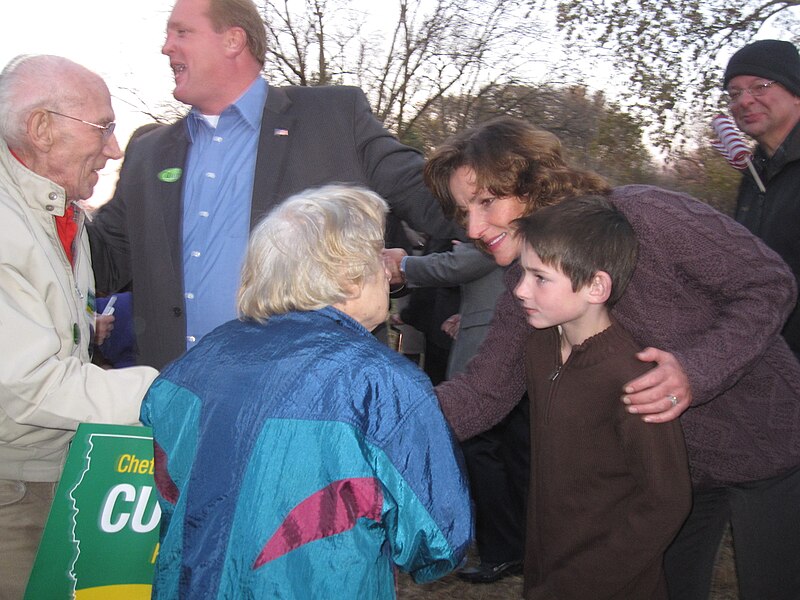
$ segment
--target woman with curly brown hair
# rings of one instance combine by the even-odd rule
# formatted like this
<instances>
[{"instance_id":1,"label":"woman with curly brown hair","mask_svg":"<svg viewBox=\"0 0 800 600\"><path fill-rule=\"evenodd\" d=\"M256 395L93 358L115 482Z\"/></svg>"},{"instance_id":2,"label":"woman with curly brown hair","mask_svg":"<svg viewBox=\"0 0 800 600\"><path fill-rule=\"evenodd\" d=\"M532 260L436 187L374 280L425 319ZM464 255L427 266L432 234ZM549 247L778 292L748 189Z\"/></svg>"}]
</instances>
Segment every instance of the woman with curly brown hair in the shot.
<instances>
[{"instance_id":1,"label":"woman with curly brown hair","mask_svg":"<svg viewBox=\"0 0 800 600\"><path fill-rule=\"evenodd\" d=\"M639 243L639 262L625 293L611 313L644 349L636 357L658 365L620 389L620 401L647 423L660 423L681 417L693 481L693 511L667 553L665 565L671 598L707 598L716 551L727 521L732 523L739 570L760 581L791 580L783 589L800 589L800 444L800 365L780 334L796 295L793 276L780 257L735 221L689 196L650 186L636 185L613 188L597 174L573 168L564 160L558 138L521 120L502 116L454 136L435 151L426 166L426 181L445 208L463 219L469 236L477 241L502 265L513 264L507 273L508 288L513 289L522 273L515 261L521 252L513 221L540 208L577 195L602 195L629 220ZM500 297L488 336L464 373L435 388L444 412L460 439L468 439L502 421L525 391L525 344L530 331L521 308L510 292ZM526 569L525 595L530 599L537 574ZM568 590L567 578L556 585Z\"/></svg>"}]
</instances>

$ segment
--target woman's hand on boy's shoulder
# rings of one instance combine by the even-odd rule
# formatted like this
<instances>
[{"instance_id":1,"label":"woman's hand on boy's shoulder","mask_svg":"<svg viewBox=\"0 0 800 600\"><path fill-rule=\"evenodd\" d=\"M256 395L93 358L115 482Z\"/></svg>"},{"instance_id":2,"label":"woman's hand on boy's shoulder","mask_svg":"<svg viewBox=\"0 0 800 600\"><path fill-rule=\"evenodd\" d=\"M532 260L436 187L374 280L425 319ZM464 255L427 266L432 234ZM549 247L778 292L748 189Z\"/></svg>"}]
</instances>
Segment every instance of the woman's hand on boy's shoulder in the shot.
<instances>
[{"instance_id":1,"label":"woman's hand on boy's shoulder","mask_svg":"<svg viewBox=\"0 0 800 600\"><path fill-rule=\"evenodd\" d=\"M644 421L650 423L662 423L676 419L690 406L692 398L691 389L687 375L673 354L649 346L637 354L637 358L644 362L655 362L657 366L624 386L622 399L630 413L642 415Z\"/></svg>"}]
</instances>

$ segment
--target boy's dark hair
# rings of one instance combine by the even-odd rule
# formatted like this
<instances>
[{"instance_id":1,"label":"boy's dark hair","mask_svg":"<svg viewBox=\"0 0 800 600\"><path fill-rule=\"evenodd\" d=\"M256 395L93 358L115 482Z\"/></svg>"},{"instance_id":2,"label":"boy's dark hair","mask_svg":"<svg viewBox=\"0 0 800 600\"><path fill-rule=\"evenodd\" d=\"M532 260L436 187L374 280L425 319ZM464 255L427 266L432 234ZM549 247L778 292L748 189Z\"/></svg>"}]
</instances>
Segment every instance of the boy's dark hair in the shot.
<instances>
[{"instance_id":1,"label":"boy's dark hair","mask_svg":"<svg viewBox=\"0 0 800 600\"><path fill-rule=\"evenodd\" d=\"M634 271L638 254L638 243L633 230L626 218L602 196L581 196L565 200L561 203L545 207L515 221L519 237L533 249L545 265L558 269L570 278L574 292L589 284L597 271L604 271L610 275L612 287L606 306L613 306L622 295Z\"/></svg>"}]
</instances>

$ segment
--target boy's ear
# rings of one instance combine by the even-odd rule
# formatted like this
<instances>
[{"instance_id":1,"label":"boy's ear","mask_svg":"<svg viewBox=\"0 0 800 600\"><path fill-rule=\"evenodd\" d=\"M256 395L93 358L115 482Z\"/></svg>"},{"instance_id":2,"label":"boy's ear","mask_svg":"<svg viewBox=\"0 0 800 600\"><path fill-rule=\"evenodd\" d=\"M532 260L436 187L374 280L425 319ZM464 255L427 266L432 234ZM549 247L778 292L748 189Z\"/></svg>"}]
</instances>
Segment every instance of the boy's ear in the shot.
<instances>
[{"instance_id":1,"label":"boy's ear","mask_svg":"<svg viewBox=\"0 0 800 600\"><path fill-rule=\"evenodd\" d=\"M610 296L612 288L612 281L610 275L604 271L597 271L593 277L589 286L588 295L590 303L599 304L605 304Z\"/></svg>"}]
</instances>

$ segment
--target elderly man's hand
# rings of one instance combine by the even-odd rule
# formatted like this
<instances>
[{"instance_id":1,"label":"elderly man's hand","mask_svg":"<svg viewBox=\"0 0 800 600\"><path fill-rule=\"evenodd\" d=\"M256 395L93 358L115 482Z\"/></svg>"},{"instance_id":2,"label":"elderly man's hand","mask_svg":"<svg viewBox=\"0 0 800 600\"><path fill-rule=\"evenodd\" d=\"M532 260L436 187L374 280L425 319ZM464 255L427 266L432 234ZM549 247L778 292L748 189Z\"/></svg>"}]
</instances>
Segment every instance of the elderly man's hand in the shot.
<instances>
[{"instance_id":1,"label":"elderly man's hand","mask_svg":"<svg viewBox=\"0 0 800 600\"><path fill-rule=\"evenodd\" d=\"M387 248L383 250L383 260L386 267L389 271L391 276L390 285L396 285L404 283L405 279L400 269L400 264L403 258L407 256L407 252L401 248Z\"/></svg>"},{"instance_id":2,"label":"elderly man's hand","mask_svg":"<svg viewBox=\"0 0 800 600\"><path fill-rule=\"evenodd\" d=\"M656 362L657 366L641 376L627 383L624 387L622 400L630 413L642 415L644 421L650 423L662 423L678 418L691 404L692 394L687 375L675 357L670 353L649 347L635 355L643 362Z\"/></svg>"},{"instance_id":3,"label":"elderly man's hand","mask_svg":"<svg viewBox=\"0 0 800 600\"><path fill-rule=\"evenodd\" d=\"M97 315L96 317L94 343L97 345L101 345L110 335L114 328L114 322L115 318L114 315Z\"/></svg>"}]
</instances>

